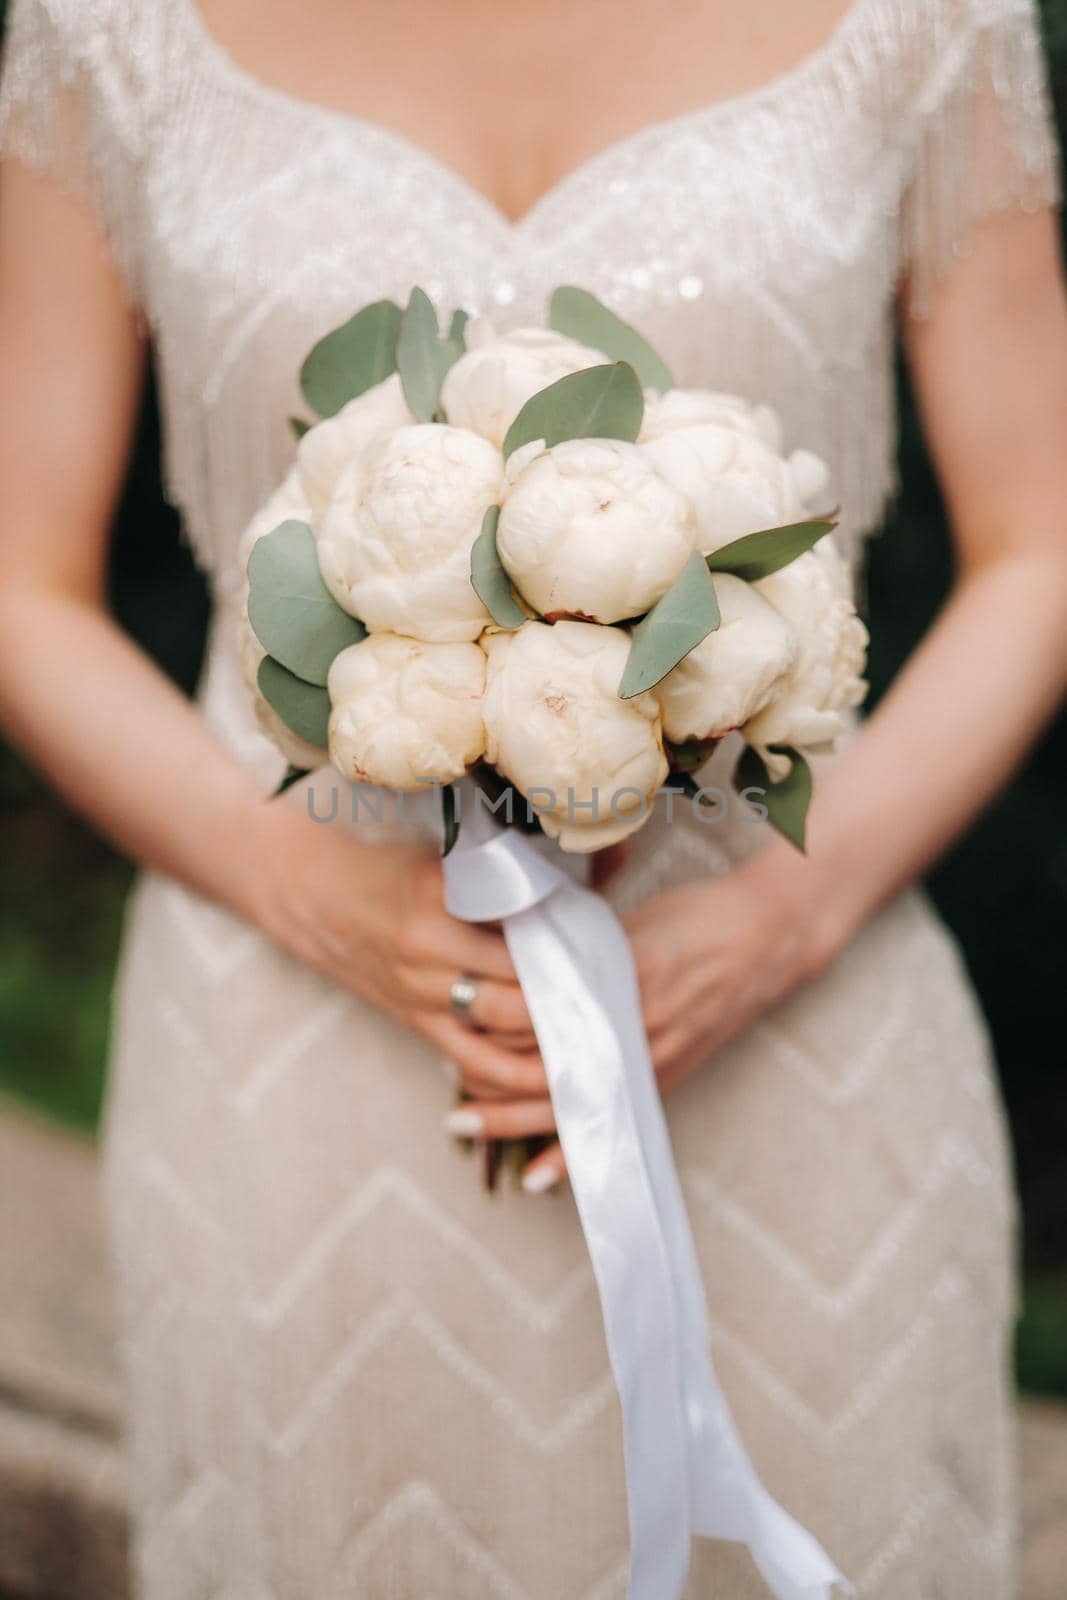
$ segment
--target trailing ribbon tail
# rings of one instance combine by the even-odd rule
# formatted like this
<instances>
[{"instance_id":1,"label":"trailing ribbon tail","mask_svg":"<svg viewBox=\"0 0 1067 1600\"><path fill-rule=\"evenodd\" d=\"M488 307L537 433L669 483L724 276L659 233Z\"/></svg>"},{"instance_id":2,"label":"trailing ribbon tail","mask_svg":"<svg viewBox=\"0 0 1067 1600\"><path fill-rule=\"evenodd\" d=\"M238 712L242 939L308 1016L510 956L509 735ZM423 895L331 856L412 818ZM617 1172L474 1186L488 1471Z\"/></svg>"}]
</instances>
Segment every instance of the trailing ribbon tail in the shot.
<instances>
[{"instance_id":1,"label":"trailing ribbon tail","mask_svg":"<svg viewBox=\"0 0 1067 1600\"><path fill-rule=\"evenodd\" d=\"M453 915L468 921L501 920L541 1049L563 1150L601 1301L607 1348L620 1397L630 1530L629 1600L679 1600L688 1568L691 1534L744 1541L777 1600L830 1600L833 1587L852 1590L814 1538L769 1496L751 1465L713 1371L703 1286L647 1044L629 942L614 912L601 896L585 890L519 832L495 830L477 842L468 823L444 865L446 904Z\"/></svg>"}]
</instances>

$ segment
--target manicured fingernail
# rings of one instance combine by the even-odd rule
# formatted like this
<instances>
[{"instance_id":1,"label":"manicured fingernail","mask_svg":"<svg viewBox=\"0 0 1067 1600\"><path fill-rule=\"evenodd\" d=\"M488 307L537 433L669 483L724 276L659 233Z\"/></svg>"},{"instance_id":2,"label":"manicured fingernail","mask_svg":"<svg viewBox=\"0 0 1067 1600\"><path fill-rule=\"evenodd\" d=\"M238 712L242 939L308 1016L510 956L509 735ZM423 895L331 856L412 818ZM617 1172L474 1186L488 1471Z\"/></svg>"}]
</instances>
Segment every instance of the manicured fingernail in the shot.
<instances>
[{"instance_id":1,"label":"manicured fingernail","mask_svg":"<svg viewBox=\"0 0 1067 1600\"><path fill-rule=\"evenodd\" d=\"M451 1110L445 1117L445 1128L454 1135L468 1137L478 1136L484 1133L484 1120L482 1114L476 1110L466 1107Z\"/></svg>"},{"instance_id":2,"label":"manicured fingernail","mask_svg":"<svg viewBox=\"0 0 1067 1600\"><path fill-rule=\"evenodd\" d=\"M528 1193L541 1193L552 1187L560 1181L562 1174L558 1169L547 1165L533 1166L524 1172L521 1180L523 1189Z\"/></svg>"}]
</instances>

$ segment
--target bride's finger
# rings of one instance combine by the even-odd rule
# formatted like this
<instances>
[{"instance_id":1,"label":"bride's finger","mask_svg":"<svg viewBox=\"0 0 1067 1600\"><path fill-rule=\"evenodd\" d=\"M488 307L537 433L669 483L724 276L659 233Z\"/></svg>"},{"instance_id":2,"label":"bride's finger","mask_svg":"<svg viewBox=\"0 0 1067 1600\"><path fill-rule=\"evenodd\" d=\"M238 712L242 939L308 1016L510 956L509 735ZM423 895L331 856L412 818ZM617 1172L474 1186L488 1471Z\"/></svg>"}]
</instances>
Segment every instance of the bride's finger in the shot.
<instances>
[{"instance_id":1,"label":"bride's finger","mask_svg":"<svg viewBox=\"0 0 1067 1600\"><path fill-rule=\"evenodd\" d=\"M448 916L443 918L428 918L416 923L408 938L405 954L409 963L440 968L449 967L453 970L514 985L517 981L513 964L504 939L499 933Z\"/></svg>"},{"instance_id":2,"label":"bride's finger","mask_svg":"<svg viewBox=\"0 0 1067 1600\"><path fill-rule=\"evenodd\" d=\"M476 1026L497 1033L512 1033L533 1037L533 1027L524 995L518 984L501 984L488 979L476 981L475 994L469 1012L470 1022Z\"/></svg>"},{"instance_id":3,"label":"bride's finger","mask_svg":"<svg viewBox=\"0 0 1067 1600\"><path fill-rule=\"evenodd\" d=\"M548 1091L544 1078L536 1089L527 1084L517 1090L502 1086L499 1080L488 1076L469 1066L455 1071L455 1079L468 1098L475 1101L487 1100L497 1102L508 1102L533 1098L543 1098Z\"/></svg>"},{"instance_id":4,"label":"bride's finger","mask_svg":"<svg viewBox=\"0 0 1067 1600\"><path fill-rule=\"evenodd\" d=\"M445 1012L428 1012L422 1018L421 1031L457 1065L465 1082L470 1086L483 1082L492 1086L494 1092L503 1092L514 1097L542 1098L547 1093L547 1082L539 1053L533 1050L521 1051L504 1049L490 1036L473 1031Z\"/></svg>"},{"instance_id":5,"label":"bride's finger","mask_svg":"<svg viewBox=\"0 0 1067 1600\"><path fill-rule=\"evenodd\" d=\"M566 1162L558 1140L527 1164L522 1176L522 1188L529 1193L539 1193L557 1187L566 1174Z\"/></svg>"},{"instance_id":6,"label":"bride's finger","mask_svg":"<svg viewBox=\"0 0 1067 1600\"><path fill-rule=\"evenodd\" d=\"M514 1094L510 1094L500 1090L485 1078L478 1078L468 1072L462 1072L457 1065L446 1056L439 1056L438 1063L445 1077L471 1099L498 1099L502 1101L515 1098Z\"/></svg>"},{"instance_id":7,"label":"bride's finger","mask_svg":"<svg viewBox=\"0 0 1067 1600\"><path fill-rule=\"evenodd\" d=\"M522 1036L533 1042L533 1028L523 993L516 982L505 983L486 977L473 978L475 993L468 1014L470 1025L497 1035ZM446 1011L451 1009L453 987L457 979L468 975L464 972L451 968L413 968L403 971L403 980L418 1000Z\"/></svg>"},{"instance_id":8,"label":"bride's finger","mask_svg":"<svg viewBox=\"0 0 1067 1600\"><path fill-rule=\"evenodd\" d=\"M537 1053L537 1035L531 1030L522 1034L501 1034L498 1029L482 1029L483 1034L502 1050L513 1050L522 1056L532 1056Z\"/></svg>"},{"instance_id":9,"label":"bride's finger","mask_svg":"<svg viewBox=\"0 0 1067 1600\"><path fill-rule=\"evenodd\" d=\"M675 1035L678 1027L678 1005L672 1007L655 997L644 1004L643 1013L646 1035L654 1050L665 1037Z\"/></svg>"},{"instance_id":10,"label":"bride's finger","mask_svg":"<svg viewBox=\"0 0 1067 1600\"><path fill-rule=\"evenodd\" d=\"M499 1139L521 1138L555 1131L555 1122L551 1100L539 1099L500 1101L472 1101L455 1108L445 1116L445 1128L457 1136Z\"/></svg>"}]
</instances>

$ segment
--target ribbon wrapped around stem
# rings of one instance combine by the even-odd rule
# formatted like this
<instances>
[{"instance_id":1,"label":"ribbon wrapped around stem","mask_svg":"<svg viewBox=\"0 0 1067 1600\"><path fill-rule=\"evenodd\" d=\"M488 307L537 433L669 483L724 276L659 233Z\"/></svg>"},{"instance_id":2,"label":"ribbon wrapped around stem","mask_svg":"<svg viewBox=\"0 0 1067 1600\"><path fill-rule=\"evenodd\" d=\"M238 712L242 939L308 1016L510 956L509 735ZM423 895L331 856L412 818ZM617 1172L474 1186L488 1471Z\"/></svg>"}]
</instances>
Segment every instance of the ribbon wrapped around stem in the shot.
<instances>
[{"instance_id":1,"label":"ribbon wrapped around stem","mask_svg":"<svg viewBox=\"0 0 1067 1600\"><path fill-rule=\"evenodd\" d=\"M540 1046L562 1147L600 1298L607 1348L621 1404L630 1535L629 1600L678 1600L688 1572L691 1534L745 1542L776 1600L830 1600L833 1588L854 1592L813 1537L773 1499L758 1480L713 1371L703 1285L647 1043L630 946L621 925L605 898L582 887L519 832L466 828L445 863L445 905L462 921L501 921Z\"/></svg>"}]
</instances>

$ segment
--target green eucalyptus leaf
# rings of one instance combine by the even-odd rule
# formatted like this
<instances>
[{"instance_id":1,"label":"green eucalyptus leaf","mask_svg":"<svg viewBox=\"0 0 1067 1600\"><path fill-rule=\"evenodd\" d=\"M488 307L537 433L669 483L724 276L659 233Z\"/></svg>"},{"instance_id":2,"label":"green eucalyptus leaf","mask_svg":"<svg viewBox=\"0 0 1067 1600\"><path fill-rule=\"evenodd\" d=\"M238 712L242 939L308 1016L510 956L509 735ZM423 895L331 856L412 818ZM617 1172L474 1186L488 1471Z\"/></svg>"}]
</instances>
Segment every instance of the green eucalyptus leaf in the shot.
<instances>
[{"instance_id":1,"label":"green eucalyptus leaf","mask_svg":"<svg viewBox=\"0 0 1067 1600\"><path fill-rule=\"evenodd\" d=\"M640 430L644 409L642 388L634 368L626 362L619 361L590 368L566 376L533 395L520 410L507 431L503 448L505 458L526 443L543 438L548 447L569 439L588 437L610 438L634 442Z\"/></svg>"},{"instance_id":2,"label":"green eucalyptus leaf","mask_svg":"<svg viewBox=\"0 0 1067 1600\"><path fill-rule=\"evenodd\" d=\"M278 785L270 797L271 799L278 798L297 782L306 777L311 769L300 768L290 763Z\"/></svg>"},{"instance_id":3,"label":"green eucalyptus leaf","mask_svg":"<svg viewBox=\"0 0 1067 1600\"><path fill-rule=\"evenodd\" d=\"M310 527L302 521L288 520L255 542L248 563L249 590L248 613L253 632L270 656L307 683L325 686L330 665L339 651L363 639L367 633L362 623L344 611L327 589L319 570L315 537Z\"/></svg>"},{"instance_id":4,"label":"green eucalyptus leaf","mask_svg":"<svg viewBox=\"0 0 1067 1600\"><path fill-rule=\"evenodd\" d=\"M694 550L671 586L634 629L627 661L618 690L620 698L630 698L654 686L711 632L719 626L720 614L712 580L703 557Z\"/></svg>"},{"instance_id":5,"label":"green eucalyptus leaf","mask_svg":"<svg viewBox=\"0 0 1067 1600\"><path fill-rule=\"evenodd\" d=\"M789 775L773 783L764 761L754 749L746 747L735 773L734 784L739 793L750 788L765 790L760 803L766 808L768 822L801 852L805 853L806 818L813 787L811 769L805 758L795 749L775 746L771 748L791 757L792 765Z\"/></svg>"},{"instance_id":6,"label":"green eucalyptus leaf","mask_svg":"<svg viewBox=\"0 0 1067 1600\"><path fill-rule=\"evenodd\" d=\"M491 505L485 512L480 533L474 543L471 553L471 582L478 596L496 623L502 628L515 629L528 618L514 598L508 576L499 557L496 539L500 510L499 505Z\"/></svg>"},{"instance_id":7,"label":"green eucalyptus leaf","mask_svg":"<svg viewBox=\"0 0 1067 1600\"><path fill-rule=\"evenodd\" d=\"M462 344L451 336L441 340L436 312L429 298L421 288L414 287L401 321L397 342L397 366L405 398L411 411L420 422L428 423L438 419L441 386L444 376L462 352Z\"/></svg>"},{"instance_id":8,"label":"green eucalyptus leaf","mask_svg":"<svg viewBox=\"0 0 1067 1600\"><path fill-rule=\"evenodd\" d=\"M458 792L455 785L451 783L441 787L441 797L443 832L441 855L446 856L450 853L458 838L460 829L460 813Z\"/></svg>"},{"instance_id":9,"label":"green eucalyptus leaf","mask_svg":"<svg viewBox=\"0 0 1067 1600\"><path fill-rule=\"evenodd\" d=\"M288 420L292 432L297 440L301 440L313 425L304 419L296 416L291 416Z\"/></svg>"},{"instance_id":10,"label":"green eucalyptus leaf","mask_svg":"<svg viewBox=\"0 0 1067 1600\"><path fill-rule=\"evenodd\" d=\"M637 331L586 290L569 284L555 288L550 300L548 321L553 329L614 359L628 362L634 369L642 385L663 391L673 388L673 378L662 359Z\"/></svg>"},{"instance_id":11,"label":"green eucalyptus leaf","mask_svg":"<svg viewBox=\"0 0 1067 1600\"><path fill-rule=\"evenodd\" d=\"M459 346L461 352L466 350L465 328L470 319L470 314L464 308L458 308L453 311L448 330L448 338Z\"/></svg>"},{"instance_id":12,"label":"green eucalyptus leaf","mask_svg":"<svg viewBox=\"0 0 1067 1600\"><path fill-rule=\"evenodd\" d=\"M833 515L760 531L739 538L713 552L706 558L709 571L729 573L751 583L763 578L787 565L809 549L836 526L836 519Z\"/></svg>"},{"instance_id":13,"label":"green eucalyptus leaf","mask_svg":"<svg viewBox=\"0 0 1067 1600\"><path fill-rule=\"evenodd\" d=\"M325 750L328 744L329 696L325 688L311 684L298 677L268 655L261 661L257 675L258 688L266 700L290 730L307 743Z\"/></svg>"},{"instance_id":14,"label":"green eucalyptus leaf","mask_svg":"<svg viewBox=\"0 0 1067 1600\"><path fill-rule=\"evenodd\" d=\"M333 416L349 401L390 376L396 369L396 347L402 314L399 306L391 300L385 299L366 305L347 322L318 341L307 356L300 373L300 383L304 397L321 418Z\"/></svg>"}]
</instances>

